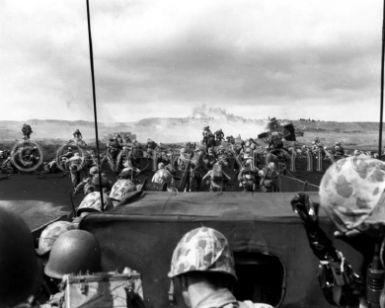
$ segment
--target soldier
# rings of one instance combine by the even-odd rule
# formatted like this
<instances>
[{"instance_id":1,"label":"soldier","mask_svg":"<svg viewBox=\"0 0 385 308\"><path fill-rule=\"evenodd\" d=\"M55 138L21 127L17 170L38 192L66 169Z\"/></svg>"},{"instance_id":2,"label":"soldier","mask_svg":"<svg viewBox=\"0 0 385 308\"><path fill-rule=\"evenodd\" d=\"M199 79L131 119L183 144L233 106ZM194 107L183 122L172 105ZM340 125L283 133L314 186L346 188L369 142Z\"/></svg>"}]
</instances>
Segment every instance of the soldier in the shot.
<instances>
[{"instance_id":1,"label":"soldier","mask_svg":"<svg viewBox=\"0 0 385 308\"><path fill-rule=\"evenodd\" d=\"M109 138L109 140L107 144L107 160L112 170L115 171L117 166L116 167L116 162L119 154L122 149L121 145L119 143L116 138Z\"/></svg>"},{"instance_id":2,"label":"soldier","mask_svg":"<svg viewBox=\"0 0 385 308\"><path fill-rule=\"evenodd\" d=\"M135 177L142 171L138 168L134 167L131 159L127 159L123 164L123 168L124 167L121 172L120 175L124 174L125 176L129 176L132 181L135 182Z\"/></svg>"},{"instance_id":3,"label":"soldier","mask_svg":"<svg viewBox=\"0 0 385 308\"><path fill-rule=\"evenodd\" d=\"M147 154L148 152L151 156L155 150L158 146L158 144L154 141L148 137L146 146L147 150Z\"/></svg>"},{"instance_id":4,"label":"soldier","mask_svg":"<svg viewBox=\"0 0 385 308\"><path fill-rule=\"evenodd\" d=\"M175 186L175 182L173 177L170 171L166 169L164 164L165 163L161 162L158 165L158 169L155 173L152 178L152 182L159 185L161 191L165 191L169 189L171 189Z\"/></svg>"},{"instance_id":5,"label":"soldier","mask_svg":"<svg viewBox=\"0 0 385 308\"><path fill-rule=\"evenodd\" d=\"M22 128L23 138L25 140L29 140L30 138L30 136L33 132L31 126L28 124L23 124Z\"/></svg>"},{"instance_id":6,"label":"soldier","mask_svg":"<svg viewBox=\"0 0 385 308\"><path fill-rule=\"evenodd\" d=\"M12 307L24 301L34 293L41 280L42 276L40 272L37 258L34 249L33 239L30 230L24 221L19 217L10 211L0 207L0 299L0 307Z\"/></svg>"},{"instance_id":7,"label":"soldier","mask_svg":"<svg viewBox=\"0 0 385 308\"><path fill-rule=\"evenodd\" d=\"M212 169L217 160L217 157L213 147L209 147L207 150L207 154L205 155L204 160L205 164L208 169Z\"/></svg>"},{"instance_id":8,"label":"soldier","mask_svg":"<svg viewBox=\"0 0 385 308\"><path fill-rule=\"evenodd\" d=\"M42 308L61 307L64 297L64 291L60 289L60 284L64 275L73 274L78 274L95 273L101 270L101 251L97 239L92 233L82 230L70 230L70 231L63 233L54 243L47 263L44 268L45 274L53 280L59 287L59 292L53 295L45 305L42 305Z\"/></svg>"},{"instance_id":9,"label":"soldier","mask_svg":"<svg viewBox=\"0 0 385 308\"><path fill-rule=\"evenodd\" d=\"M224 139L224 134L222 130L223 129L220 129L215 132L215 136L216 144L219 145L221 144Z\"/></svg>"},{"instance_id":10,"label":"soldier","mask_svg":"<svg viewBox=\"0 0 385 308\"><path fill-rule=\"evenodd\" d=\"M210 126L205 126L202 133L203 137L202 144L206 146L206 148L212 147L216 146L215 136L211 131L209 127Z\"/></svg>"},{"instance_id":11,"label":"soldier","mask_svg":"<svg viewBox=\"0 0 385 308\"><path fill-rule=\"evenodd\" d=\"M266 156L266 164L271 163L269 162L281 163L285 163L290 160L290 155L286 149L285 150L283 140L283 135L279 132L272 132L270 138L268 148L267 150L268 152Z\"/></svg>"},{"instance_id":12,"label":"soldier","mask_svg":"<svg viewBox=\"0 0 385 308\"><path fill-rule=\"evenodd\" d=\"M70 172L71 180L73 189L75 189L77 186L81 181L81 170L83 166L84 160L84 158L80 156L79 152L75 152L73 156L66 161L66 163L67 167Z\"/></svg>"},{"instance_id":13,"label":"soldier","mask_svg":"<svg viewBox=\"0 0 385 308\"><path fill-rule=\"evenodd\" d=\"M212 135L212 133L209 126L205 126L203 129L202 135L204 137L202 138L209 137L207 136Z\"/></svg>"},{"instance_id":14,"label":"soldier","mask_svg":"<svg viewBox=\"0 0 385 308\"><path fill-rule=\"evenodd\" d=\"M218 161L217 164L216 162L211 170L210 170L203 176L202 181L204 181L208 178L209 182L210 191L223 191L225 182L231 180L231 177L224 172L223 169L222 165Z\"/></svg>"},{"instance_id":15,"label":"soldier","mask_svg":"<svg viewBox=\"0 0 385 308\"><path fill-rule=\"evenodd\" d=\"M110 192L109 197L112 202L113 207L115 207L122 203L128 197L130 193L136 191L136 187L135 183L131 180L132 174L132 169L123 171L119 174L119 178L113 185Z\"/></svg>"},{"instance_id":16,"label":"soldier","mask_svg":"<svg viewBox=\"0 0 385 308\"><path fill-rule=\"evenodd\" d=\"M73 138L74 136L73 140L75 143L76 144L80 146L83 146L84 147L88 145L83 141L82 136L82 135L79 129L76 129L74 133L73 134Z\"/></svg>"},{"instance_id":17,"label":"soldier","mask_svg":"<svg viewBox=\"0 0 385 308\"><path fill-rule=\"evenodd\" d=\"M91 192L95 191L95 187L93 181L94 176L96 176L99 172L99 168L96 166L92 166L89 170L89 176L83 179L76 187L73 194L76 195L83 187L83 190L84 196Z\"/></svg>"},{"instance_id":18,"label":"soldier","mask_svg":"<svg viewBox=\"0 0 385 308\"><path fill-rule=\"evenodd\" d=\"M226 150L224 146L223 145L219 145L217 148L217 161L223 166L228 166L229 164L228 159L228 155Z\"/></svg>"},{"instance_id":19,"label":"soldier","mask_svg":"<svg viewBox=\"0 0 385 308\"><path fill-rule=\"evenodd\" d=\"M78 207L76 211L76 215L80 217L82 217L88 215L88 214L97 212L100 213L110 208L112 208L112 202L109 198L107 194L103 192L103 204L102 206L101 197L101 192L99 191L95 191L87 194L83 199Z\"/></svg>"},{"instance_id":20,"label":"soldier","mask_svg":"<svg viewBox=\"0 0 385 308\"><path fill-rule=\"evenodd\" d=\"M343 147L342 146L341 142L336 142L334 148L334 158L336 159L340 159L344 157L345 157L345 151Z\"/></svg>"},{"instance_id":21,"label":"soldier","mask_svg":"<svg viewBox=\"0 0 385 308\"><path fill-rule=\"evenodd\" d=\"M180 149L180 154L178 160L178 169L183 172L182 173L182 178L180 182L180 187L178 188L182 191L191 191L190 175L192 158L193 154L192 150L187 143L185 147Z\"/></svg>"},{"instance_id":22,"label":"soldier","mask_svg":"<svg viewBox=\"0 0 385 308\"><path fill-rule=\"evenodd\" d=\"M202 177L207 173L208 169L204 160L205 154L205 148L203 147L197 147L194 151L190 167L190 183L194 190L199 191L202 189Z\"/></svg>"},{"instance_id":23,"label":"soldier","mask_svg":"<svg viewBox=\"0 0 385 308\"><path fill-rule=\"evenodd\" d=\"M259 304L248 301L241 302L236 300L231 290L237 279L234 267L234 259L228 241L224 235L218 231L207 227L201 227L190 231L184 235L175 248L172 257L170 269L167 277L171 278L176 287L180 291L187 308L272 308L272 306L265 304Z\"/></svg>"},{"instance_id":24,"label":"soldier","mask_svg":"<svg viewBox=\"0 0 385 308\"><path fill-rule=\"evenodd\" d=\"M66 232L71 230L76 229L76 225L68 221L55 221L47 226L42 232L39 238L38 247L36 250L36 253L41 256L47 255L51 250L53 245L58 237L62 234Z\"/></svg>"},{"instance_id":25,"label":"soldier","mask_svg":"<svg viewBox=\"0 0 385 308\"><path fill-rule=\"evenodd\" d=\"M268 125L267 123L267 128L268 128L270 132L276 132L280 130L281 126L278 120L274 117L270 119Z\"/></svg>"},{"instance_id":26,"label":"soldier","mask_svg":"<svg viewBox=\"0 0 385 308\"><path fill-rule=\"evenodd\" d=\"M229 136L227 136L226 139L229 144L233 144L234 146L235 142L235 138L231 135Z\"/></svg>"},{"instance_id":27,"label":"soldier","mask_svg":"<svg viewBox=\"0 0 385 308\"><path fill-rule=\"evenodd\" d=\"M112 181L109 180L106 174L102 172L100 176L101 176L101 180L98 179L100 179L99 174L97 174L93 175L92 182L93 187L94 185L95 191L102 191L105 193L109 192L111 188L112 184ZM100 185L101 183L102 187Z\"/></svg>"},{"instance_id":28,"label":"soldier","mask_svg":"<svg viewBox=\"0 0 385 308\"><path fill-rule=\"evenodd\" d=\"M320 199L320 205L339 230L333 234L347 242L363 255L366 268L362 269L362 276L356 274L343 254L335 248L332 242L318 225L318 204L312 202L306 194L299 194L292 201L293 209L297 212L304 223L310 246L313 252L320 261L319 271L320 285L326 298L330 304L340 307L385 307L384 270L383 266L385 259L384 251L385 219L384 211L385 169L385 164L378 160L362 156L345 158L336 162L327 170L322 178L319 191Z\"/></svg>"},{"instance_id":29,"label":"soldier","mask_svg":"<svg viewBox=\"0 0 385 308\"><path fill-rule=\"evenodd\" d=\"M125 143L121 135L119 134L117 134L116 137L116 139L120 147L124 147L123 146Z\"/></svg>"},{"instance_id":30,"label":"soldier","mask_svg":"<svg viewBox=\"0 0 385 308\"><path fill-rule=\"evenodd\" d=\"M278 178L279 174L276 169L276 166L274 162L270 162L266 167L259 171L260 182L260 186L263 192L276 192L279 190L278 183Z\"/></svg>"},{"instance_id":31,"label":"soldier","mask_svg":"<svg viewBox=\"0 0 385 308\"><path fill-rule=\"evenodd\" d=\"M259 186L259 183L258 170L255 166L252 160L250 158L246 160L244 165L241 169L238 175L238 178L239 186L243 188L244 191L256 191Z\"/></svg>"},{"instance_id":32,"label":"soldier","mask_svg":"<svg viewBox=\"0 0 385 308\"><path fill-rule=\"evenodd\" d=\"M81 140L82 140L82 135L79 129L76 129L73 134L74 140L75 142Z\"/></svg>"}]
</instances>

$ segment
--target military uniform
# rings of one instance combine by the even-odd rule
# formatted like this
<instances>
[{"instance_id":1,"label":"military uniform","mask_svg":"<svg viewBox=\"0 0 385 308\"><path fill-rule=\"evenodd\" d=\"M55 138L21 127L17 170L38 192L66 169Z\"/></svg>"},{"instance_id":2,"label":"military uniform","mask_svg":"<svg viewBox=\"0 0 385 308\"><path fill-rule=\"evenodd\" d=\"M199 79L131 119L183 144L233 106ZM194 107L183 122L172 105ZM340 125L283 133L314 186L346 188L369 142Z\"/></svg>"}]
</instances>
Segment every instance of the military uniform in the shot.
<instances>
[{"instance_id":1,"label":"military uniform","mask_svg":"<svg viewBox=\"0 0 385 308\"><path fill-rule=\"evenodd\" d=\"M223 288L218 290L215 294L212 294L199 303L199 305L191 308L272 308L272 306L267 304L259 303L254 303L251 301L237 301L234 295L227 289Z\"/></svg>"},{"instance_id":2,"label":"military uniform","mask_svg":"<svg viewBox=\"0 0 385 308\"><path fill-rule=\"evenodd\" d=\"M165 168L164 163L159 163L158 165L158 169L155 173L152 178L152 182L159 185L161 190L165 191L169 188L173 187L175 183L172 175L170 171Z\"/></svg>"},{"instance_id":3,"label":"military uniform","mask_svg":"<svg viewBox=\"0 0 385 308\"><path fill-rule=\"evenodd\" d=\"M339 230L334 234L339 234L344 239L348 239L354 235L361 235L357 240L346 241L363 255L365 264L370 264L362 277L356 273L340 251L335 248L332 242L318 225L317 212L316 208L307 195L301 194L295 197L292 202L293 209L297 212L303 221L312 251L320 261L319 270L319 281L325 297L330 304L342 307L385 307L384 269L381 264L384 264L384 247L385 243L384 236L385 219L384 202L385 180L385 162L364 156L354 156L338 160L329 167L322 178L319 191L320 205Z\"/></svg>"},{"instance_id":4,"label":"military uniform","mask_svg":"<svg viewBox=\"0 0 385 308\"><path fill-rule=\"evenodd\" d=\"M232 279L238 279L234 267L235 264L232 252L230 249L228 241L224 235L218 231L214 229L206 227L200 227L187 232L178 243L173 252L170 269L167 277L174 278L191 272L212 273L220 273ZM196 301L196 305L189 308L272 308L271 305L254 303L250 301L241 302L236 300L233 294L226 288L215 288L215 291L207 292L207 296Z\"/></svg>"}]
</instances>

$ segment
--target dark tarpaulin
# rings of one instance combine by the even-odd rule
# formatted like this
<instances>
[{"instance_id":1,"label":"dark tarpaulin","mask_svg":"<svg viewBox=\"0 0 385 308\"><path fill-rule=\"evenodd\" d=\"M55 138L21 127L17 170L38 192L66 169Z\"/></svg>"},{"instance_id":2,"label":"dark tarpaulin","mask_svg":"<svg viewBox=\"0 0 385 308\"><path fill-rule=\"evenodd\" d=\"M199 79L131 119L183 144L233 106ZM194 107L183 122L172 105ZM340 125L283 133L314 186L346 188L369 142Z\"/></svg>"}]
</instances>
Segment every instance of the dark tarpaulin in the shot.
<instances>
[{"instance_id":1,"label":"dark tarpaulin","mask_svg":"<svg viewBox=\"0 0 385 308\"><path fill-rule=\"evenodd\" d=\"M294 193L242 193L238 192L214 193L191 193L175 194L156 192L146 192L141 199L133 203L113 210L105 214L92 214L83 219L79 227L94 233L99 240L102 250L102 262L103 270L121 270L125 265L137 270L142 274L144 294L153 308L162 308L169 307L168 296L169 281L167 274L173 249L184 233L199 226L209 226L217 229L226 235L234 252L257 252L278 257L282 263L286 273L284 296L280 307L329 307L323 297L316 278L317 262L311 251L301 222L291 210L290 201ZM356 267L361 261L360 256L346 245L341 248ZM333 228L322 212L321 219L323 227L331 237ZM310 193L312 200L318 200L317 193ZM179 298L177 306L182 307L182 302Z\"/></svg>"}]
</instances>

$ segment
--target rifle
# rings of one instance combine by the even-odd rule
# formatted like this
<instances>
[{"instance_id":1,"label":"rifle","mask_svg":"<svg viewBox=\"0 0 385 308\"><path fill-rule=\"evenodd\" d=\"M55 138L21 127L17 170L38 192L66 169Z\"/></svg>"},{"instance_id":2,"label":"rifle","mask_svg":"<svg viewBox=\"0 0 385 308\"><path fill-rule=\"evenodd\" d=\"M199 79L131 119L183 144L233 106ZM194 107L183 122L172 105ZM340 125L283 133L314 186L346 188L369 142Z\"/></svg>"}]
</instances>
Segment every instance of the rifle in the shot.
<instances>
[{"instance_id":1,"label":"rifle","mask_svg":"<svg viewBox=\"0 0 385 308\"><path fill-rule=\"evenodd\" d=\"M230 145L230 148L229 148L234 157L234 158L238 165L241 170L243 167L243 165L239 158L239 156L238 156L233 148L233 145Z\"/></svg>"},{"instance_id":2,"label":"rifle","mask_svg":"<svg viewBox=\"0 0 385 308\"><path fill-rule=\"evenodd\" d=\"M291 205L294 212L297 213L303 222L310 246L314 254L320 261L319 268L318 279L324 295L329 303L340 307L353 306L358 306L359 300L365 292L365 287L361 277L356 273L340 251L337 250L332 242L320 227L318 221L318 211L319 205L310 201L308 194L302 193L298 193L291 201Z\"/></svg>"},{"instance_id":3,"label":"rifle","mask_svg":"<svg viewBox=\"0 0 385 308\"><path fill-rule=\"evenodd\" d=\"M184 173L183 173L180 185L180 188L183 190L185 187L189 178L190 172L191 158L190 159L180 158L182 160L187 163L185 167Z\"/></svg>"}]
</instances>

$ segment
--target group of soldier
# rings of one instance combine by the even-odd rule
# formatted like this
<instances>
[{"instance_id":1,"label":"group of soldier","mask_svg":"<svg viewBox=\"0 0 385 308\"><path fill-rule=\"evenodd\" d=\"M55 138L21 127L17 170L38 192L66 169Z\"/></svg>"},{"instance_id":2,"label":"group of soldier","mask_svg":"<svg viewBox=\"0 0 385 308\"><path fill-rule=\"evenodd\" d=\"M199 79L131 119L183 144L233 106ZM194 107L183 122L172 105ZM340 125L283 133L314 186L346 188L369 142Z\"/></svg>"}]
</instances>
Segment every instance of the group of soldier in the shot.
<instances>
[{"instance_id":1,"label":"group of soldier","mask_svg":"<svg viewBox=\"0 0 385 308\"><path fill-rule=\"evenodd\" d=\"M292 207L302 220L312 250L320 262L319 271L320 285L328 302L339 307L385 308L385 239L385 197L385 163L371 156L356 152L348 156L340 143L336 143L333 150L334 162L323 176L319 190L320 204L315 203L305 194L296 194L292 201ZM60 283L67 274L97 273L102 270L100 245L92 233L77 228L82 217L123 205L140 193L145 184L138 176L144 171L135 166L134 147L127 140L114 145L127 150L121 157L122 166L115 183L94 163L90 167L82 168L84 158L67 146L62 154L65 165L71 175L74 195L83 193L83 199L69 219L52 223L42 232L35 250L31 235L23 220L6 210L0 208L0 307L13 307L20 303L26 307L53 307L63 305L63 290ZM226 181L231 181L231 176L226 173L230 165L229 156L237 162L239 183L244 190L254 191L263 187L267 190L268 184L260 182L270 180L279 174L279 164L291 154L291 149L285 147L283 135L274 129L266 138L267 144L261 167L254 154L260 146L255 140L250 139L238 144L233 138L225 138L221 130L213 134L208 126L203 129L203 141L199 145L188 143L180 148L176 161L154 141L149 140L144 150L150 158L156 152L164 152L157 159L157 169L150 180L162 190L174 191L178 190L190 191L194 187L200 187L207 178L210 191L223 191ZM254 304L248 301L239 303L230 291L237 278L234 267L234 261L228 241L219 231L206 227L201 227L190 231L181 238L174 251L168 275L182 296L187 306L193 308L226 307L231 308L272 307L266 304ZM334 236L345 241L361 252L369 266L358 271L352 267L342 252L338 251L318 223L318 206L322 207L338 229ZM317 138L308 150L318 153L325 149ZM80 132L76 130L76 141L84 147ZM180 179L175 178L175 169L182 171ZM44 280L41 271L39 264L43 264ZM180 187L175 186L178 179ZM254 180L259 177L259 184Z\"/></svg>"},{"instance_id":2,"label":"group of soldier","mask_svg":"<svg viewBox=\"0 0 385 308\"><path fill-rule=\"evenodd\" d=\"M292 206L303 222L310 246L316 257L320 260L319 273L319 282L325 297L330 304L340 307L385 308L384 268L385 256L385 217L384 213L385 175L385 162L365 156L350 156L337 161L325 172L320 185L320 204L315 203L304 192L293 197ZM101 271L101 251L98 241L92 233L78 229L77 221L59 221L48 226L40 236L38 249L34 250L30 232L23 221L5 209L0 209L0 246L1 250L0 275L0 307L12 307L23 300L23 307L55 307L63 304L63 290L60 290L60 281L65 275L72 274L93 273ZM230 291L237 279L232 252L225 236L217 230L203 226L187 232L177 244L172 256L168 276L173 282L176 290L180 292L187 306L192 308L227 307L231 308L272 307L266 304L255 304L249 301L239 303ZM353 268L342 252L338 251L318 223L318 206L322 207L339 230L334 235L345 241L361 252L365 259L364 265L370 264L359 271ZM45 305L36 300L37 285L43 285L37 259L37 254L43 260L45 279L44 287L54 293ZM134 175L131 167L127 167L120 176L123 182ZM99 181L95 181L95 192L108 192L102 187L97 187ZM114 202L114 193L108 195Z\"/></svg>"},{"instance_id":3,"label":"group of soldier","mask_svg":"<svg viewBox=\"0 0 385 308\"><path fill-rule=\"evenodd\" d=\"M323 146L317 137L311 147L303 146L299 148L285 140L285 132L274 117L269 123L267 132L262 135L262 143L251 138L246 140L229 136L225 137L224 132L220 129L213 133L209 126L203 127L202 140L199 144L193 143L187 143L183 146L158 144L149 138L146 144L141 144L127 136L118 134L107 141L105 153L99 153L102 166L107 161L109 169L118 174L127 165L131 165L138 169L142 169L141 177L148 176L147 182L151 181L153 185L147 185L147 189L190 191L197 191L208 190L212 191L235 190L273 192L278 190L278 177L280 173L285 173L289 162L293 154L300 157L306 153L330 157L335 160L345 157L345 152L341 144L337 142L332 152ZM47 173L64 171L70 174L73 187L84 181L89 176L88 171L92 166L98 165L97 154L84 142L81 132L77 129L73 134L73 139L58 149L56 158L51 161L44 163L42 173ZM12 166L12 153L3 153L2 163ZM28 140L33 130L26 123L23 127L24 140ZM141 164L143 160L152 161L151 170ZM20 147L20 151L27 155L25 150ZM28 163L34 161L29 158Z\"/></svg>"}]
</instances>

